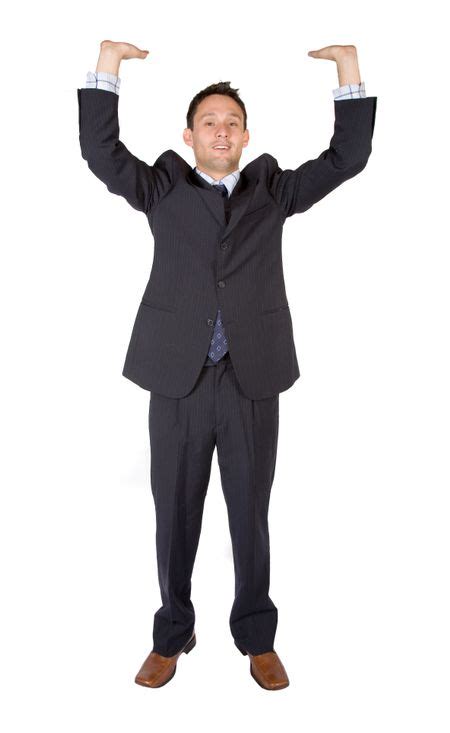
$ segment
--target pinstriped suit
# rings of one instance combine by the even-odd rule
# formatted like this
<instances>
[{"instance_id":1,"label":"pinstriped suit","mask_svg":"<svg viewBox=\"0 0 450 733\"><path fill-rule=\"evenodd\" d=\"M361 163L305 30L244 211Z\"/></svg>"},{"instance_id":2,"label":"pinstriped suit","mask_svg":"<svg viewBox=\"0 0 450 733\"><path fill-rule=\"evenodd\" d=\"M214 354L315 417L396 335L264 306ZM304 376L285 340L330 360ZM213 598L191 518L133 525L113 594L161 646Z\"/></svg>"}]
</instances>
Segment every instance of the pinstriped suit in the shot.
<instances>
[{"instance_id":1,"label":"pinstriped suit","mask_svg":"<svg viewBox=\"0 0 450 733\"><path fill-rule=\"evenodd\" d=\"M280 392L288 389L300 375L293 339L291 318L284 283L281 254L282 227L287 217L306 210L334 189L363 170L370 156L377 97L364 97L335 102L335 130L328 150L294 170L281 170L275 158L265 153L244 167L226 203L213 189L210 183L172 150L166 150L151 167L131 154L119 138L117 94L102 88L78 89L80 141L82 155L92 172L105 183L110 192L123 196L132 207L146 214L156 244L151 274L136 316L122 374L150 392L149 426L151 450L151 482L156 512L156 544L162 605L155 614L153 632L154 650L169 657L183 647L194 630L195 613L191 598L191 577L198 544L213 452L216 446L222 485L227 506L235 572L235 595L229 625L236 644L256 655L273 649L278 611L269 595L270 566L268 508L276 462ZM208 368L208 353L218 307L221 311L230 351L212 368Z\"/></svg>"}]
</instances>

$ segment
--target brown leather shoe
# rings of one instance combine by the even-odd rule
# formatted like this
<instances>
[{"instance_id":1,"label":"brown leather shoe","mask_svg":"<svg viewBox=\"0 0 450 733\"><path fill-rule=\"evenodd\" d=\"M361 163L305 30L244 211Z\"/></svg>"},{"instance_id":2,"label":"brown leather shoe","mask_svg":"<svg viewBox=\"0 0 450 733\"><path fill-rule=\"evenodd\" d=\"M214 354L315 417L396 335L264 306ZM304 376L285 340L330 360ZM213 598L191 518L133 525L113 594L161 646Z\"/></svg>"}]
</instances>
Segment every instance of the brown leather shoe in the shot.
<instances>
[{"instance_id":1,"label":"brown leather shoe","mask_svg":"<svg viewBox=\"0 0 450 733\"><path fill-rule=\"evenodd\" d=\"M283 689L289 685L289 680L285 669L280 659L275 651L271 651L256 655L253 655L246 651L238 647L242 654L250 656L250 673L258 684L265 689L272 690Z\"/></svg>"},{"instance_id":2,"label":"brown leather shoe","mask_svg":"<svg viewBox=\"0 0 450 733\"><path fill-rule=\"evenodd\" d=\"M175 674L178 658L183 652L188 654L196 644L196 637L194 632L191 638L183 648L175 655L168 657L161 655L156 652L152 651L147 658L135 678L136 683L144 686L156 688L164 685L171 680Z\"/></svg>"}]
</instances>

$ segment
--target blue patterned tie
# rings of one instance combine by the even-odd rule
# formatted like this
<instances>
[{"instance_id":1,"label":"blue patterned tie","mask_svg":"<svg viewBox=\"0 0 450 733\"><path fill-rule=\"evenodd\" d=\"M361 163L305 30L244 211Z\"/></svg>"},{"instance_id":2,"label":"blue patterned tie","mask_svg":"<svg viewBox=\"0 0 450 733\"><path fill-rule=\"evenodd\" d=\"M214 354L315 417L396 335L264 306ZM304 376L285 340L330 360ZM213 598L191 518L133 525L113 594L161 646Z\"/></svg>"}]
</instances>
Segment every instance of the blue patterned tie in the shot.
<instances>
[{"instance_id":1,"label":"blue patterned tie","mask_svg":"<svg viewBox=\"0 0 450 733\"><path fill-rule=\"evenodd\" d=\"M222 323L221 312L219 308L217 315L214 331L208 354L211 359L215 362L217 362L227 353L228 349L227 340L224 333L224 329ZM228 197L228 191L226 186L222 183L218 184L213 184L213 189L224 197Z\"/></svg>"}]
</instances>

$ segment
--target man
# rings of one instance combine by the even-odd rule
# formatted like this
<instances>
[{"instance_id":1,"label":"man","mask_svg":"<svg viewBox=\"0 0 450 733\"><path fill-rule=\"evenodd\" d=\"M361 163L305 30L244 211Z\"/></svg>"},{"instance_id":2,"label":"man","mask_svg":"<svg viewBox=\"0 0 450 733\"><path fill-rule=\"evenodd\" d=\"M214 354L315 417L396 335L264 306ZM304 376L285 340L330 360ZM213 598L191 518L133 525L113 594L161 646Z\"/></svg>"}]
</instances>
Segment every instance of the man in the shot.
<instances>
[{"instance_id":1,"label":"man","mask_svg":"<svg viewBox=\"0 0 450 733\"><path fill-rule=\"evenodd\" d=\"M183 141L194 150L195 169L173 150L167 150L150 166L133 155L120 140L118 118L119 67L122 59L145 58L149 54L128 43L103 41L95 75L89 71L86 88L78 90L81 153L93 173L115 194L123 196L133 208L146 214L154 239L154 259L150 277L138 309L122 374L150 392L149 426L151 453L151 483L156 513L156 548L162 605L154 615L153 648L134 680L139 684L154 688L166 684L175 674L178 657L195 647L194 608L191 599L191 577L200 534L203 508L210 475L212 455L216 445L232 543L235 577L235 595L229 626L237 648L250 658L250 673L265 690L281 689L290 684L286 671L273 647L278 611L269 594L269 549L268 508L276 461L280 392L289 389L300 375L295 349L290 312L284 285L281 251L282 228L286 218L306 210L342 183L363 170L370 156L377 97L365 97L355 46L332 46L309 52L309 56L336 61L340 86L335 91L335 130L328 149L295 170L281 170L275 158L266 153L239 170L242 149L249 144L246 109L237 92L226 81L211 85L191 99Z\"/></svg>"}]
</instances>

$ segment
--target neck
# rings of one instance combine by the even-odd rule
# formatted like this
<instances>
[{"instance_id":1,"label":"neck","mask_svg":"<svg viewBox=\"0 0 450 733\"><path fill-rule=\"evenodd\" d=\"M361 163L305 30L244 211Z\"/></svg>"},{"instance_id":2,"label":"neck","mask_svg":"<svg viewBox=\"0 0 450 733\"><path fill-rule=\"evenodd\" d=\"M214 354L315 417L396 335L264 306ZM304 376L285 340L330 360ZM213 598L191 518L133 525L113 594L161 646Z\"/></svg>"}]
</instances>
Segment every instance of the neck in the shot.
<instances>
[{"instance_id":1,"label":"neck","mask_svg":"<svg viewBox=\"0 0 450 733\"><path fill-rule=\"evenodd\" d=\"M217 171L211 170L197 164L196 163L196 168L200 171L212 177L216 181L220 180L231 173L232 173L238 169L232 169L223 171L219 176L217 173Z\"/></svg>"}]
</instances>

